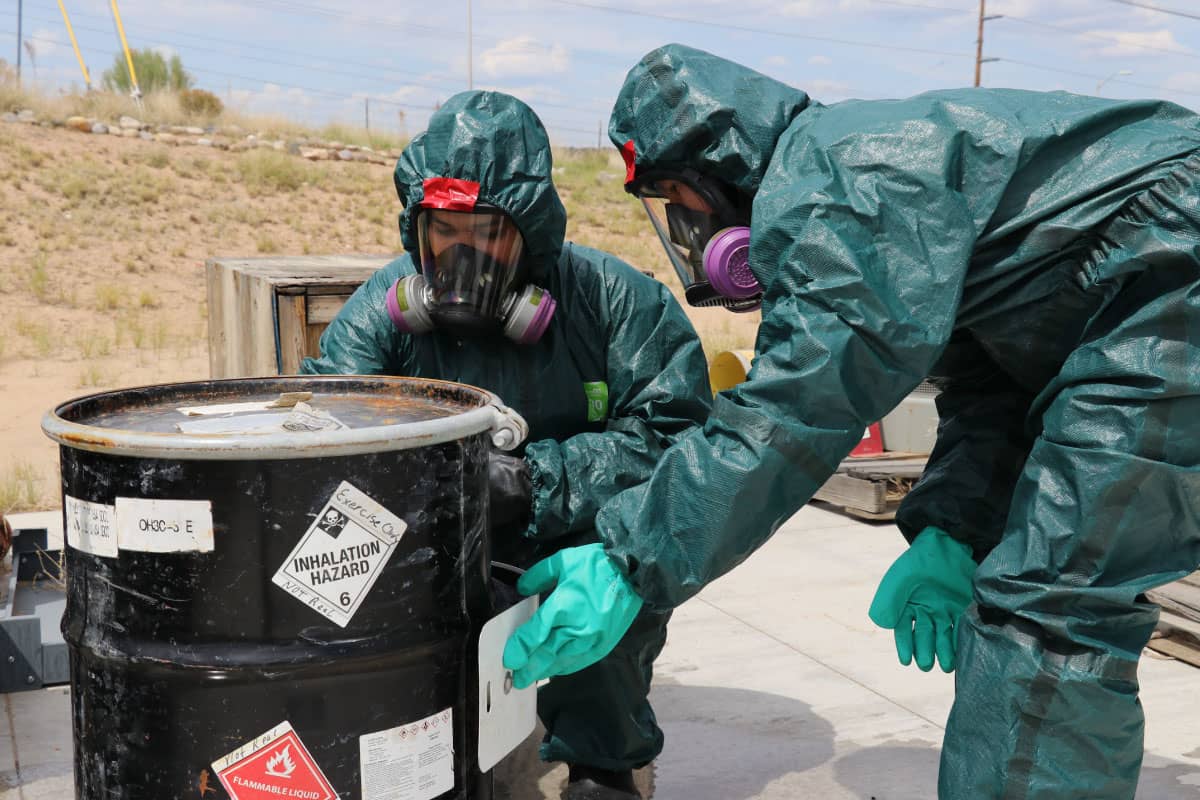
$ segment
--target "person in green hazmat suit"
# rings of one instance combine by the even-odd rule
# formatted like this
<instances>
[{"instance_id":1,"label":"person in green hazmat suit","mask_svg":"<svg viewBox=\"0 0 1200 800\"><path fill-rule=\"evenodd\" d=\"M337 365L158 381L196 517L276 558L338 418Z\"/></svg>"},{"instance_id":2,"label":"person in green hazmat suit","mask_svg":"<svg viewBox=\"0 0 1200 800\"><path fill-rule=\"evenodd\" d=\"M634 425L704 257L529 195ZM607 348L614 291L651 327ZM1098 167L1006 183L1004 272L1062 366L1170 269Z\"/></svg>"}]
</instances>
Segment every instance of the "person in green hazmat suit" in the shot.
<instances>
[{"instance_id":1,"label":"person in green hazmat suit","mask_svg":"<svg viewBox=\"0 0 1200 800\"><path fill-rule=\"evenodd\" d=\"M304 373L396 374L459 381L493 391L526 419L531 433L520 457L492 454L490 468L493 559L525 566L558 550L598 541L593 524L596 511L607 499L647 478L657 459L676 438L706 419L711 403L701 345L682 308L663 285L608 253L564 241L566 213L551 179L552 155L546 132L531 108L503 93L475 91L455 95L431 117L427 130L413 139L399 159L393 179L404 209L399 222L406 254L374 274L355 293L320 338L321 357L304 361ZM577 800L637 798L631 770L651 762L663 748L663 736L647 699L653 662L664 645L669 609L645 610L609 655L585 671L552 680L539 691L538 709L547 731L540 756L571 765L566 798Z\"/></svg>"},{"instance_id":2,"label":"person in green hazmat suit","mask_svg":"<svg viewBox=\"0 0 1200 800\"><path fill-rule=\"evenodd\" d=\"M549 568L556 590L508 643L504 658L521 683L583 666L605 651L636 611L673 608L747 557L816 492L864 433L928 375L940 386L938 439L922 479L901 505L896 521L911 545L885 574L868 613L878 624L895 629L899 659L956 671L956 699L946 729L937 791L943 800L1133 798L1142 756L1143 715L1138 698L1137 664L1159 612L1142 594L1200 565L1200 141L1200 116L1168 102L1107 100L1055 92L973 89L929 92L909 99L820 105L803 92L739 65L688 47L669 45L649 53L630 72L616 101L608 132L628 164L626 188L643 201L692 302L763 310L748 381L717 396L709 421L668 449L648 481L609 500L596 516L601 549L567 554Z\"/></svg>"}]
</instances>

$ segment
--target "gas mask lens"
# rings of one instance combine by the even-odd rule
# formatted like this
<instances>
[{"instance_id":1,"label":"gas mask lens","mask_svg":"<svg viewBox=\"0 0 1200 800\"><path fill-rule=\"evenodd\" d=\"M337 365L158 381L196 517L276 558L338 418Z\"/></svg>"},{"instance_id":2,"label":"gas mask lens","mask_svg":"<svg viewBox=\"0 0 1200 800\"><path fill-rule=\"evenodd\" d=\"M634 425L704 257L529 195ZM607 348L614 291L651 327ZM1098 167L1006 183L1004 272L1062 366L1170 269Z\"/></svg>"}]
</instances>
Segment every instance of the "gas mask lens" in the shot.
<instances>
[{"instance_id":1,"label":"gas mask lens","mask_svg":"<svg viewBox=\"0 0 1200 800\"><path fill-rule=\"evenodd\" d=\"M685 177L648 178L633 190L641 201L684 289L687 301L694 306L720 306L736 311L749 311L758 307L762 291L748 269L749 229L718 189L705 187L700 180L690 180ZM721 248L711 247L713 242L720 242Z\"/></svg>"},{"instance_id":2,"label":"gas mask lens","mask_svg":"<svg viewBox=\"0 0 1200 800\"><path fill-rule=\"evenodd\" d=\"M469 212L428 209L419 214L417 224L420 265L428 287L430 314L438 321L469 329L493 327L500 321L505 299L524 283L521 263L523 240L520 232L508 216L499 210L479 209Z\"/></svg>"},{"instance_id":3,"label":"gas mask lens","mask_svg":"<svg viewBox=\"0 0 1200 800\"><path fill-rule=\"evenodd\" d=\"M457 334L484 336L501 334L520 344L535 344L545 334L558 304L548 291L527 282L523 240L520 231L507 214L495 208L477 206L471 211L453 211L442 209L424 209L417 215L418 257L421 273L404 276L396 281L386 295L387 312L398 329L408 334L424 334L438 327Z\"/></svg>"}]
</instances>

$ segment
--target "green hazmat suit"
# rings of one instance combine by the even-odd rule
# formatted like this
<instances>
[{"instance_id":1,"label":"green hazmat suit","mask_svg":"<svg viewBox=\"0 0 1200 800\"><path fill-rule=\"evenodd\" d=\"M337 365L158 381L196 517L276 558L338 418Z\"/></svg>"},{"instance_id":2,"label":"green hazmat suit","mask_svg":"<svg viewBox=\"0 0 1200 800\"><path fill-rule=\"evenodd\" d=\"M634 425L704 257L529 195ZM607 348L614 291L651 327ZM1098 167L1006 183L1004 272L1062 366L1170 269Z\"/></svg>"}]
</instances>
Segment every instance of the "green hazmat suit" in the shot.
<instances>
[{"instance_id":1,"label":"green hazmat suit","mask_svg":"<svg viewBox=\"0 0 1200 800\"><path fill-rule=\"evenodd\" d=\"M630 72L616 102L609 129L614 144L633 156L630 172L689 168L753 195L749 265L765 290L755 360L746 382L717 396L709 421L668 450L648 482L610 499L596 519L607 549L649 606L672 608L744 559L810 498L859 440L865 427L892 409L927 375L939 383L941 426L925 475L900 508L897 522L909 541L929 525L950 532L980 559L972 603L959 627L955 703L947 726L939 780L939 798L1132 798L1140 768L1143 724L1135 667L1159 613L1141 594L1200 565L1200 164L1200 117L1167 102L1106 100L1060 93L972 89L932 92L908 99L818 105L804 93L727 60L671 44L649 54Z\"/></svg>"},{"instance_id":2,"label":"green hazmat suit","mask_svg":"<svg viewBox=\"0 0 1200 800\"><path fill-rule=\"evenodd\" d=\"M304 361L304 373L396 374L459 381L493 391L527 420L531 432L524 450L534 489L529 529L493 538L494 559L525 567L560 548L598 541L593 524L597 508L621 490L644 480L663 451L681 434L706 419L711 396L704 381L705 364L700 343L686 315L665 287L610 254L563 241L567 217L551 180L552 154L544 128L531 110L513 97L489 91L457 94L432 116L426 132L414 138L399 160L393 177L404 209L400 222L403 243L409 254L417 251L415 220L425 178L446 177L479 182L479 201L504 209L521 229L530 266L530 282L548 290L559 303L547 333L534 345L519 345L502 337L460 338L443 331L411 336L396 329L385 308L385 292L400 277L419 270L410 256L403 256L373 275L353 295L320 339L321 357ZM662 749L663 737L647 699L652 663L665 643L667 612L647 612L641 615L611 655L586 671L553 679L539 694L539 711L548 733L541 752L544 758L620 771L650 762Z\"/></svg>"}]
</instances>

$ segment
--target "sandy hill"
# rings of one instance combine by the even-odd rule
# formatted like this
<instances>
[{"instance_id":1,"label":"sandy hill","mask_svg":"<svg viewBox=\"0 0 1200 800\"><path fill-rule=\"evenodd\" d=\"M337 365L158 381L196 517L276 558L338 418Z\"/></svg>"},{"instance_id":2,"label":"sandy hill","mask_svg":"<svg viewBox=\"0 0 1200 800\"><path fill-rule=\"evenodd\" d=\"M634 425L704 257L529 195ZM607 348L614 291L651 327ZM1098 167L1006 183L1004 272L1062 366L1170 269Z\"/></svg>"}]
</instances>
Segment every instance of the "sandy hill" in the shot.
<instances>
[{"instance_id":1,"label":"sandy hill","mask_svg":"<svg viewBox=\"0 0 1200 800\"><path fill-rule=\"evenodd\" d=\"M115 387L208 378L204 263L209 257L278 254L394 253L400 249L396 220L400 207L393 190L390 167L357 162L311 161L270 149L234 152L5 122L0 129L0 511L55 506L59 501L56 448L40 433L39 420L48 408L71 397ZM638 204L621 191L622 166L614 151L564 151L556 155L556 182L569 212L568 238L612 252L665 278L669 269ZM755 319L715 311L692 314L709 352L752 345Z\"/></svg>"}]
</instances>

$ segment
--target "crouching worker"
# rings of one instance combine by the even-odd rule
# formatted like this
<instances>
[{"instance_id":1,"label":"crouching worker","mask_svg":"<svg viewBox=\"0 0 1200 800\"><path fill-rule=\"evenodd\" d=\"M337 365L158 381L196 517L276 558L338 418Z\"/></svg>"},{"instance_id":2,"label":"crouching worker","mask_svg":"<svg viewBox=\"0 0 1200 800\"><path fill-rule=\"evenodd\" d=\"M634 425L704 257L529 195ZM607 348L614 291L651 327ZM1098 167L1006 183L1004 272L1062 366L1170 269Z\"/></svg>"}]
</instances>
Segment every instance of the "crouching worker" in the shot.
<instances>
[{"instance_id":1,"label":"crouching worker","mask_svg":"<svg viewBox=\"0 0 1200 800\"><path fill-rule=\"evenodd\" d=\"M330 374L392 374L458 381L493 391L527 420L531 432L522 457L494 453L490 466L493 559L526 567L569 547L562 557L601 546L592 525L596 510L618 491L646 480L664 449L707 417L710 403L700 342L686 316L665 287L610 254L564 241L566 215L551 179L552 158L547 134L535 114L517 99L495 92L466 92L451 98L403 152L393 178L404 210L399 220L406 254L382 269L359 288L321 338L321 357L304 361L304 372ZM608 656L583 671L554 678L539 690L538 710L547 732L540 751L543 760L567 762L571 772L564 800L624 800L638 797L632 771L655 759L664 743L648 699L653 663L664 645L669 613L644 611Z\"/></svg>"}]
</instances>

